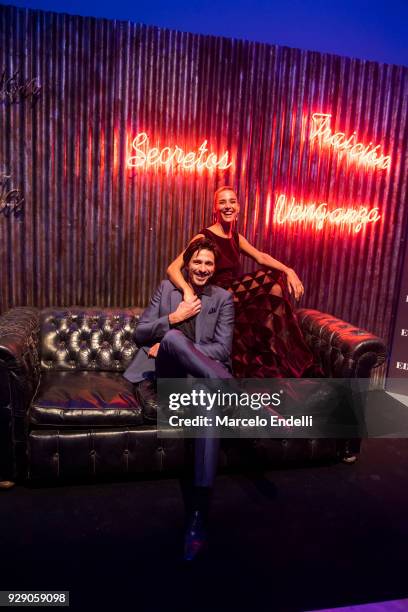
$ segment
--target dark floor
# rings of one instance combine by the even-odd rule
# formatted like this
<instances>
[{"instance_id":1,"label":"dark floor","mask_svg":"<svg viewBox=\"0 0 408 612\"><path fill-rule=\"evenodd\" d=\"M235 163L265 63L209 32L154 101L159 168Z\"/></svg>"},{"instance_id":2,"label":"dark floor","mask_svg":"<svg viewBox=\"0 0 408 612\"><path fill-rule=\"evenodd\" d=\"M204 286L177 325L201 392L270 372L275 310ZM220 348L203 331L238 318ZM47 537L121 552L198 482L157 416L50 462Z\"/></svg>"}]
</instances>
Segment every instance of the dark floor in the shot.
<instances>
[{"instance_id":1,"label":"dark floor","mask_svg":"<svg viewBox=\"0 0 408 612\"><path fill-rule=\"evenodd\" d=\"M226 612L241 610L309 610L408 597L408 440L372 439L364 442L360 461L352 466L340 464L328 466L282 469L256 476L236 474L220 475L217 480L212 511L212 534L210 552L197 566L186 567L180 562L183 520L183 506L179 483L176 479L37 488L18 487L0 492L1 566L1 589L70 590L71 609L99 610L103 603L116 610L161 611L177 610Z\"/></svg>"}]
</instances>

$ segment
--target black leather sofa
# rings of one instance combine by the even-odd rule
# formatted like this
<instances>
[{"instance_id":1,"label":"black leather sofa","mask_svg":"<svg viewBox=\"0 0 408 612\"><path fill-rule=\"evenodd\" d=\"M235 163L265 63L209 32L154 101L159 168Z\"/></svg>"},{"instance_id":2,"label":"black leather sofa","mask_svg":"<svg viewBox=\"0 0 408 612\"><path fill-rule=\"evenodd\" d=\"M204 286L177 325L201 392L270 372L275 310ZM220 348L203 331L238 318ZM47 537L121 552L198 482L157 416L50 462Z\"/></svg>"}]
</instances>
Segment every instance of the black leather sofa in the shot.
<instances>
[{"instance_id":1,"label":"black leather sofa","mask_svg":"<svg viewBox=\"0 0 408 612\"><path fill-rule=\"evenodd\" d=\"M0 480L77 479L107 475L115 477L119 475L179 470L184 463L185 451L182 439L158 439L155 423L146 415L132 385L121 375L135 354L134 332L141 312L141 308L93 308L79 307L38 309L17 307L0 316ZM381 339L334 317L312 309L301 309L296 313L306 339L327 377L370 377L373 369L381 365L385 358L385 346ZM264 466L283 462L347 457L359 450L359 440L318 439L268 439L228 441L222 450L221 465L241 465L250 458Z\"/></svg>"}]
</instances>

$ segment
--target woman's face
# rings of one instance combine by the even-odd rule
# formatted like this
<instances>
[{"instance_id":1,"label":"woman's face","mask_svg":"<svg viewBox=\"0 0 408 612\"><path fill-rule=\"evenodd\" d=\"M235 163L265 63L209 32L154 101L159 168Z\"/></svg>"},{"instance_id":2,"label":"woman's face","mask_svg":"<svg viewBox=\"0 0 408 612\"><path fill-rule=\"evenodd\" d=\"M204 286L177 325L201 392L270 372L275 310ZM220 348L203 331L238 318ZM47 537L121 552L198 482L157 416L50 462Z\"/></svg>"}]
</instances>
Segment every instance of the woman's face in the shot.
<instances>
[{"instance_id":1,"label":"woman's face","mask_svg":"<svg viewBox=\"0 0 408 612\"><path fill-rule=\"evenodd\" d=\"M226 189L218 193L216 197L215 207L215 211L217 216L217 220L230 223L236 220L238 213L240 209L237 197L233 190Z\"/></svg>"}]
</instances>

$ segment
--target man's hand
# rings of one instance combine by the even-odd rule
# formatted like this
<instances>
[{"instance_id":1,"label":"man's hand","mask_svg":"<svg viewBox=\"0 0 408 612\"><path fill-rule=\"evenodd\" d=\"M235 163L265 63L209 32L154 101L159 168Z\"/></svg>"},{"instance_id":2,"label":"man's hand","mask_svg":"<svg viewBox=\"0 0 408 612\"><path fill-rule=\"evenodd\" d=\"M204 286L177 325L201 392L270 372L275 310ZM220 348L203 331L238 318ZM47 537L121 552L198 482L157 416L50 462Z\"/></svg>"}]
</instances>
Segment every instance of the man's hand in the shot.
<instances>
[{"instance_id":1,"label":"man's hand","mask_svg":"<svg viewBox=\"0 0 408 612\"><path fill-rule=\"evenodd\" d=\"M201 302L199 298L195 297L193 301L187 302L184 300L179 304L177 308L174 312L169 314L169 321L171 325L179 323L196 315L200 312L201 308Z\"/></svg>"},{"instance_id":2,"label":"man's hand","mask_svg":"<svg viewBox=\"0 0 408 612\"><path fill-rule=\"evenodd\" d=\"M148 352L148 357L151 358L156 358L160 346L160 342L158 342L151 347Z\"/></svg>"},{"instance_id":3,"label":"man's hand","mask_svg":"<svg viewBox=\"0 0 408 612\"><path fill-rule=\"evenodd\" d=\"M304 292L304 288L299 278L293 269L289 269L286 274L287 274L287 283L290 294L294 294L295 299L298 300L302 297Z\"/></svg>"}]
</instances>

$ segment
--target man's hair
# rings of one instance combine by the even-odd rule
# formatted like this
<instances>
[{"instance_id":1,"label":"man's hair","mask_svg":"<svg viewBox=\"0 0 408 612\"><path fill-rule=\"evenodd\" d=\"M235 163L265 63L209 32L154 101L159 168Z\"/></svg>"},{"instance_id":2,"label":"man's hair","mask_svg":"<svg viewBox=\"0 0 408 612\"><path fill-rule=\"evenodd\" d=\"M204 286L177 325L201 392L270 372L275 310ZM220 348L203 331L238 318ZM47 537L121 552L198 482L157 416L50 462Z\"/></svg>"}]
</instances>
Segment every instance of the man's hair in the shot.
<instances>
[{"instance_id":1,"label":"man's hair","mask_svg":"<svg viewBox=\"0 0 408 612\"><path fill-rule=\"evenodd\" d=\"M183 257L184 266L187 266L193 256L197 251L206 250L211 251L214 255L215 264L216 264L219 256L219 252L217 247L215 243L211 240L207 238L198 238L189 244L184 252Z\"/></svg>"}]
</instances>

